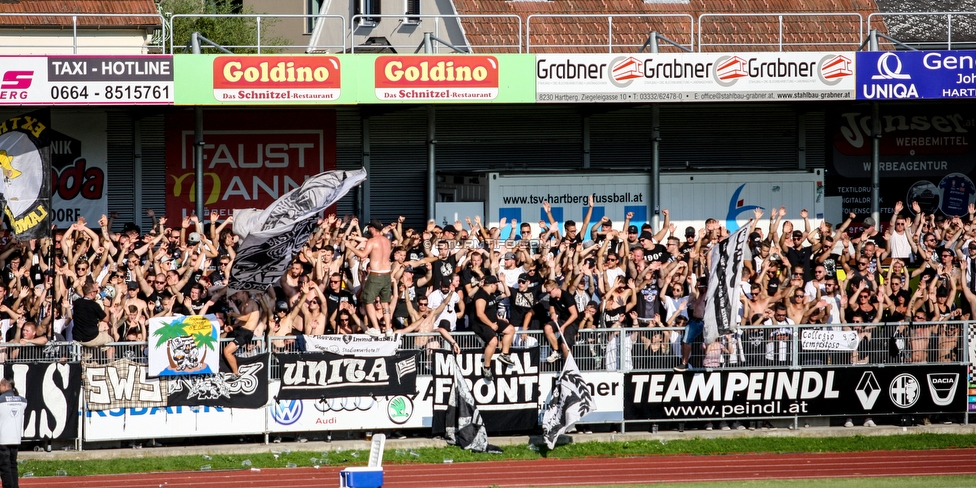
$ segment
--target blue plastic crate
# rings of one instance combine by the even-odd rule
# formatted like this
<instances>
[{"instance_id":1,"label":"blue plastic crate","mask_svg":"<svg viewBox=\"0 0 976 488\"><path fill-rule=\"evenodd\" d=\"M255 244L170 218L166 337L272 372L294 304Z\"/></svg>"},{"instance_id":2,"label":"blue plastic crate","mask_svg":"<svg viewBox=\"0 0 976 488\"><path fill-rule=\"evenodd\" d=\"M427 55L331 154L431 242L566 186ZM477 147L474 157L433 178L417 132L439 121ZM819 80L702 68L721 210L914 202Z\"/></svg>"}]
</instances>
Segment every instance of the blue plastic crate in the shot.
<instances>
[{"instance_id":1,"label":"blue plastic crate","mask_svg":"<svg viewBox=\"0 0 976 488\"><path fill-rule=\"evenodd\" d=\"M339 472L340 480L340 488L381 488L384 480L382 468L364 467L348 467Z\"/></svg>"}]
</instances>

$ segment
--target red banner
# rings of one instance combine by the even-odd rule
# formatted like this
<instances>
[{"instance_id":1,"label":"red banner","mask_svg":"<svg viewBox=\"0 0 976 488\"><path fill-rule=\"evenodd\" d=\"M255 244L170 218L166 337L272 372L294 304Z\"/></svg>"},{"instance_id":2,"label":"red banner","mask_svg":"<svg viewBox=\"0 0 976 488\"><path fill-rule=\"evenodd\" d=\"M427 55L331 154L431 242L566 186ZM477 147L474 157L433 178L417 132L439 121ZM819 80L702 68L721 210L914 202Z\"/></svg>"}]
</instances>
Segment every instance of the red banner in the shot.
<instances>
[{"instance_id":1,"label":"red banner","mask_svg":"<svg viewBox=\"0 0 976 488\"><path fill-rule=\"evenodd\" d=\"M307 177L336 168L336 116L333 110L304 110L300 112L276 110L205 111L204 117L204 213L208 216L212 210L219 212L222 220L236 208L263 208L285 193L299 186ZM178 112L166 116L166 168L167 180L166 214L174 223L195 211L195 173L193 163L193 112Z\"/></svg>"}]
</instances>

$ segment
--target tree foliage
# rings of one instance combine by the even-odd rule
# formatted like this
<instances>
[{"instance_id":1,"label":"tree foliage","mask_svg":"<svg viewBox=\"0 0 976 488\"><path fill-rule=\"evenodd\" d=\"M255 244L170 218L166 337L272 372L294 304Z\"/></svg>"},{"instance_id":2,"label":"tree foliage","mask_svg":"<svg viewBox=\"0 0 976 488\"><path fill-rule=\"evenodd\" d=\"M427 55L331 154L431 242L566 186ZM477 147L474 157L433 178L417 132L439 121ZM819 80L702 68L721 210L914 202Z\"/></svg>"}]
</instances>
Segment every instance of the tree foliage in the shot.
<instances>
[{"instance_id":1,"label":"tree foliage","mask_svg":"<svg viewBox=\"0 0 976 488\"><path fill-rule=\"evenodd\" d=\"M235 53L257 53L258 36L257 21L255 17L248 17L240 14L255 14L251 7L242 8L232 0L162 0L159 4L160 11L164 14L215 15L196 17L178 17L173 20L171 34L175 53L184 52L183 47L189 45L193 31L197 32L207 39ZM261 17L261 38L262 52L273 53L281 51L270 46L280 46L289 44L286 38L274 37L267 33L278 20L271 17ZM201 44L203 52L215 52L214 48ZM188 47L185 52L190 52Z\"/></svg>"}]
</instances>

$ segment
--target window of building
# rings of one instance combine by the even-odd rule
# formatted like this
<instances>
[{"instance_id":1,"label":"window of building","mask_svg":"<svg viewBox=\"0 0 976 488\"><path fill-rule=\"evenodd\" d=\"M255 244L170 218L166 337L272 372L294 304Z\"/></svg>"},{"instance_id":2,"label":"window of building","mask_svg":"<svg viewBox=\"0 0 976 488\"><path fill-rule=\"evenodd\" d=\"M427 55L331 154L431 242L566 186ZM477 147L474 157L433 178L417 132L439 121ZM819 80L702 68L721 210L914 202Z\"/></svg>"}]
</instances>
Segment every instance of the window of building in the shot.
<instances>
[{"instance_id":1,"label":"window of building","mask_svg":"<svg viewBox=\"0 0 976 488\"><path fill-rule=\"evenodd\" d=\"M360 15L364 17L359 17L359 25L376 25L380 19L379 17L371 17L374 15L381 15L381 0L355 0L355 15Z\"/></svg>"},{"instance_id":2,"label":"window of building","mask_svg":"<svg viewBox=\"0 0 976 488\"><path fill-rule=\"evenodd\" d=\"M321 12L322 5L324 0L306 0L306 14L310 16L306 18L305 32L308 34L313 32L315 24L317 20L316 16L318 16Z\"/></svg>"},{"instance_id":3,"label":"window of building","mask_svg":"<svg viewBox=\"0 0 976 488\"><path fill-rule=\"evenodd\" d=\"M418 16L421 14L421 0L404 0L405 5L404 9L405 13L404 22L410 24L419 24L422 19Z\"/></svg>"}]
</instances>

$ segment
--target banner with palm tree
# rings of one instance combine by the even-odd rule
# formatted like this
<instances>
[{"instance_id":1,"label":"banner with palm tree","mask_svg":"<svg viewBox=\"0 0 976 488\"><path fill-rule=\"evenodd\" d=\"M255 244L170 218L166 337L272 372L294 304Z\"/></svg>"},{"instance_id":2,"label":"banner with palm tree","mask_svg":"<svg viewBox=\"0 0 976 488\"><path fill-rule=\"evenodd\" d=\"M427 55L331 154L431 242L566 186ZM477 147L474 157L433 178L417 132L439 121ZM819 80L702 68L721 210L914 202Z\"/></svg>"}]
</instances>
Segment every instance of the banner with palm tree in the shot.
<instances>
[{"instance_id":1,"label":"banner with palm tree","mask_svg":"<svg viewBox=\"0 0 976 488\"><path fill-rule=\"evenodd\" d=\"M149 376L173 376L218 373L219 369L220 356L218 336L218 323L214 314L204 316L181 316L152 318L149 322Z\"/></svg>"}]
</instances>

